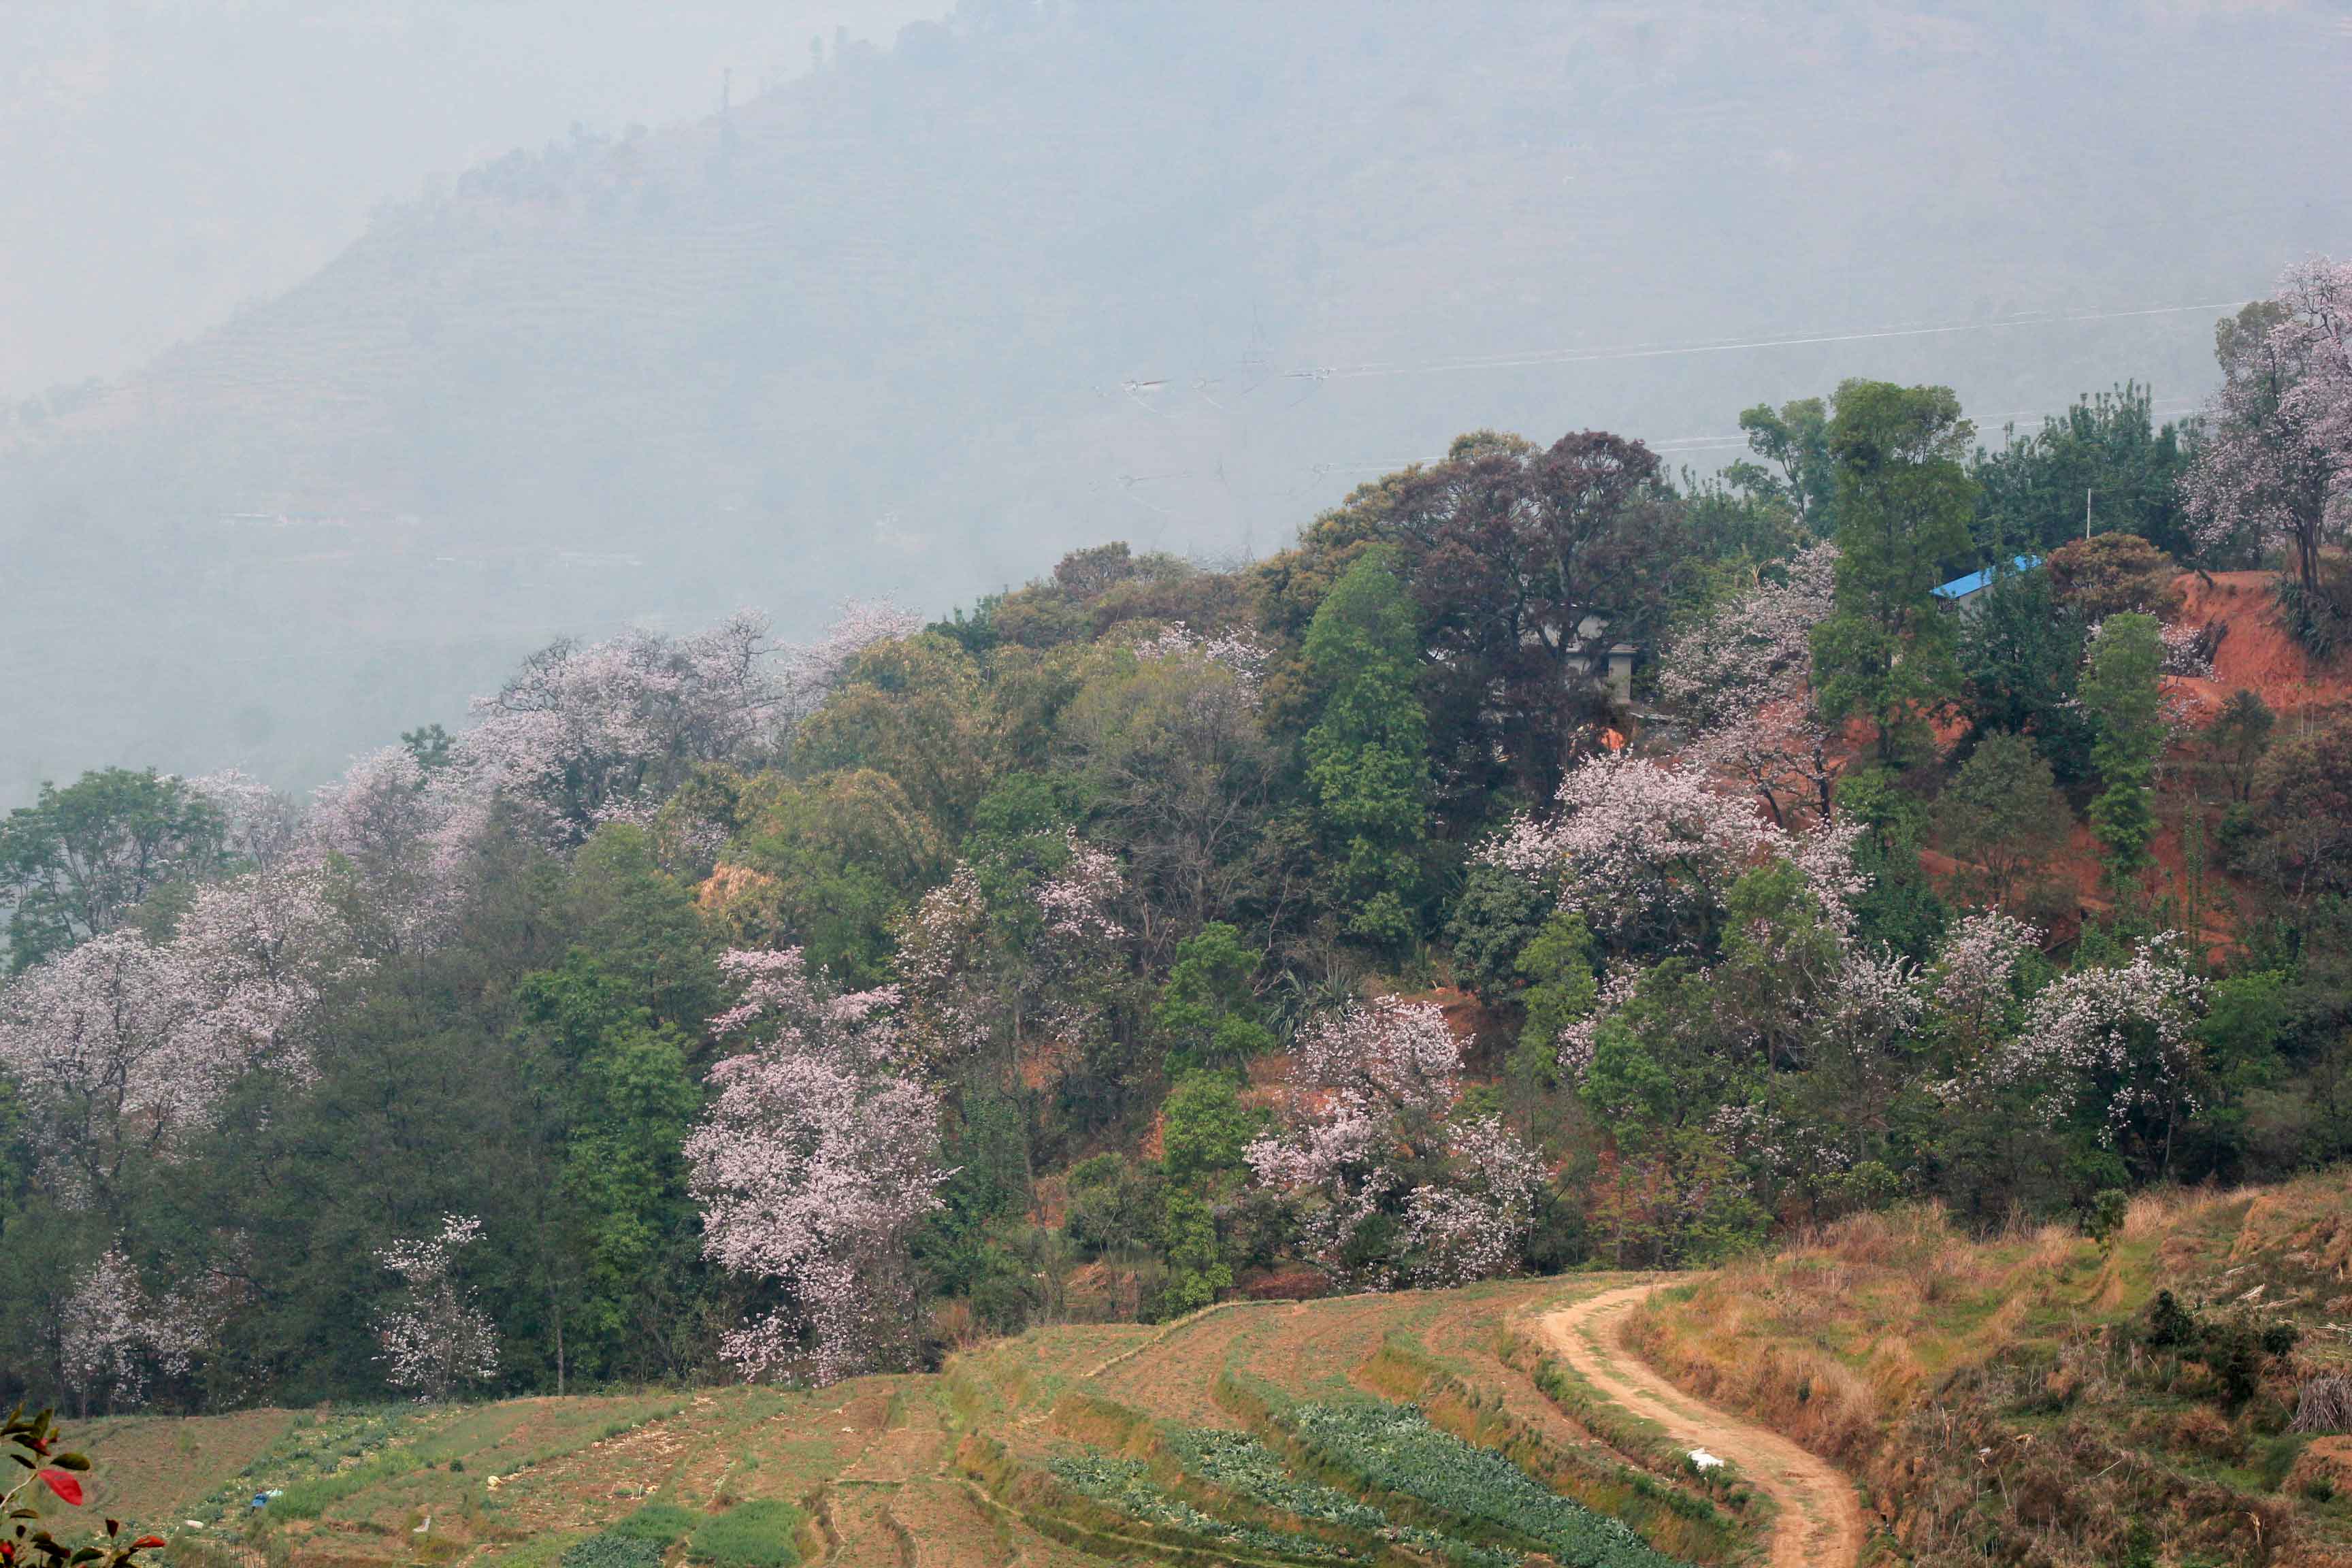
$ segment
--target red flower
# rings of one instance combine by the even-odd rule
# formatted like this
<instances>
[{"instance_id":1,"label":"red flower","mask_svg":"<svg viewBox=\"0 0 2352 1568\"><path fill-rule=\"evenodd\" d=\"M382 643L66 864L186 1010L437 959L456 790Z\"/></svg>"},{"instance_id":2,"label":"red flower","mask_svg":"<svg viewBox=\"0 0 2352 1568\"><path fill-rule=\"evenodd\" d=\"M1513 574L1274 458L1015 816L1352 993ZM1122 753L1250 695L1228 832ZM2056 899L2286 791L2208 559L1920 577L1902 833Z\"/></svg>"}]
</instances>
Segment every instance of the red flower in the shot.
<instances>
[{"instance_id":1,"label":"red flower","mask_svg":"<svg viewBox=\"0 0 2352 1568\"><path fill-rule=\"evenodd\" d=\"M85 1500L82 1484L74 1474L63 1469L51 1468L39 1469L36 1474L59 1499L70 1505L79 1506Z\"/></svg>"},{"instance_id":2,"label":"red flower","mask_svg":"<svg viewBox=\"0 0 2352 1568\"><path fill-rule=\"evenodd\" d=\"M132 1550L157 1549L163 1548L167 1543L163 1538L152 1535L143 1535L132 1542Z\"/></svg>"}]
</instances>

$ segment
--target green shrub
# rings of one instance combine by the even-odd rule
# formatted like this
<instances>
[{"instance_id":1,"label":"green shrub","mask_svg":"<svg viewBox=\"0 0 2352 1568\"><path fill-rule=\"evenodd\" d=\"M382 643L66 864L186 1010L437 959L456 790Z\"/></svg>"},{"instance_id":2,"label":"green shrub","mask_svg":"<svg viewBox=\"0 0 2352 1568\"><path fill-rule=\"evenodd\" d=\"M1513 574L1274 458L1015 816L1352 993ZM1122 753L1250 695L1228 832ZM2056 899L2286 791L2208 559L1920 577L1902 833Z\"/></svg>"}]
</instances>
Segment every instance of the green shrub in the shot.
<instances>
[{"instance_id":1,"label":"green shrub","mask_svg":"<svg viewBox=\"0 0 2352 1568\"><path fill-rule=\"evenodd\" d=\"M587 1538L566 1549L559 1560L561 1568L659 1568L664 1553L664 1544L656 1541L631 1538L610 1530Z\"/></svg>"},{"instance_id":2,"label":"green shrub","mask_svg":"<svg viewBox=\"0 0 2352 1568\"><path fill-rule=\"evenodd\" d=\"M695 1526L700 1516L682 1507L668 1503L648 1503L612 1526L608 1532L634 1541L652 1542L666 1547L684 1538Z\"/></svg>"},{"instance_id":3,"label":"green shrub","mask_svg":"<svg viewBox=\"0 0 2352 1568\"><path fill-rule=\"evenodd\" d=\"M794 1505L779 1500L753 1500L704 1521L694 1531L688 1552L691 1561L714 1564L718 1568L789 1568L799 1560L795 1535L803 1516Z\"/></svg>"}]
</instances>

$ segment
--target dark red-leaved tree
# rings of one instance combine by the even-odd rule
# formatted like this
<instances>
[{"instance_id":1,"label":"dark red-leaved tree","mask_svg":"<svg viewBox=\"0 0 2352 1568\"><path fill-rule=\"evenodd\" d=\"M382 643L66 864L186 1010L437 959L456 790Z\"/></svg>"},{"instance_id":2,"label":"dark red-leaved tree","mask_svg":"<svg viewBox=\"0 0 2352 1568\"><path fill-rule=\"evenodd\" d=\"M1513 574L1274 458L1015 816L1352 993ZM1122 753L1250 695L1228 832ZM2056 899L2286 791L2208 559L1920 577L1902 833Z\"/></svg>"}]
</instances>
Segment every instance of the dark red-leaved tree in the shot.
<instances>
[{"instance_id":1,"label":"dark red-leaved tree","mask_svg":"<svg viewBox=\"0 0 2352 1568\"><path fill-rule=\"evenodd\" d=\"M1480 432L1457 438L1444 461L1403 470L1363 489L1311 530L1306 550L1339 553L1368 542L1393 544L1422 617L1425 660L1422 683L1444 793L1460 805L1482 799L1500 784L1548 795L1604 706L1601 694L1581 670L1589 641L1643 643L1658 631L1678 550L1680 515L1657 457L1639 442L1603 432L1571 433L1546 449L1516 437ZM1606 624L1596 640L1582 635L1588 617Z\"/></svg>"}]
</instances>

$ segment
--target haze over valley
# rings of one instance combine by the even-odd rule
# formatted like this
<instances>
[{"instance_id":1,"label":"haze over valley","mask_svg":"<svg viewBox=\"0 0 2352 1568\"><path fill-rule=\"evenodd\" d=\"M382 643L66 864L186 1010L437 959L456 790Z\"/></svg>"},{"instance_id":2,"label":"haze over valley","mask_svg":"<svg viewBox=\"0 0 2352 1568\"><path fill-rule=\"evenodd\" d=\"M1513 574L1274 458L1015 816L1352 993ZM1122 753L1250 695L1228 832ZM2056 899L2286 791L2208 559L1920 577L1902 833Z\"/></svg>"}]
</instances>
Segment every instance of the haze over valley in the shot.
<instances>
[{"instance_id":1,"label":"haze over valley","mask_svg":"<svg viewBox=\"0 0 2352 1568\"><path fill-rule=\"evenodd\" d=\"M299 220L274 211L268 293L223 316L219 293L167 290L72 373L56 339L24 337L0 429L0 534L13 599L1 636L0 793L114 761L198 773L230 765L304 788L393 731L463 715L521 654L559 634L698 626L746 604L805 635L849 597L885 597L936 616L1107 537L1215 560L1269 552L1352 487L1475 429L1619 429L1702 471L1740 453L1737 412L1866 375L1953 384L1986 439L2127 377L2153 385L2159 417L2189 413L2212 384L2212 321L2347 231L2352 166L2307 153L2339 136L2352 20L2343 5L1625 6L973 3L941 21L871 11L811 56L703 7L653 55L675 81L695 59L768 61L688 91L581 88L568 114L559 70L492 116L442 112L462 50L425 47L434 28L551 26L530 7L465 24L422 5L398 15L410 99L374 98L370 137L324 136L317 154L222 142L219 157L349 166L320 235L363 202L376 216L305 274ZM469 156L500 134L522 144L419 191L415 162L358 152L376 137ZM0 239L23 253L58 243L18 208ZM195 14L176 21L193 45L230 23Z\"/></svg>"}]
</instances>

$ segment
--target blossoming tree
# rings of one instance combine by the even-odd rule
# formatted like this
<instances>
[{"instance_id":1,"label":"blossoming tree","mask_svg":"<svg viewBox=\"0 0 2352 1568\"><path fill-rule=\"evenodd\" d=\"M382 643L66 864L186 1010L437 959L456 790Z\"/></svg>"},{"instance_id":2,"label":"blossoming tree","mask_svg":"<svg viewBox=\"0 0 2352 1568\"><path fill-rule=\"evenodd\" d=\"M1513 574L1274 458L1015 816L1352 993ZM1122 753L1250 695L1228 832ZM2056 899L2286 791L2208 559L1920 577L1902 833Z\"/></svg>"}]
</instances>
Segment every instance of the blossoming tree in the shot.
<instances>
[{"instance_id":1,"label":"blossoming tree","mask_svg":"<svg viewBox=\"0 0 2352 1568\"><path fill-rule=\"evenodd\" d=\"M1360 1288L1457 1284L1503 1272L1516 1262L1543 1180L1540 1162L1496 1117L1459 1117L1461 1045L1436 1005L1388 997L1350 1005L1304 1036L1295 1055L1284 1126L1250 1145L1245 1156L1262 1185L1307 1200L1303 1228L1310 1247L1337 1280Z\"/></svg>"},{"instance_id":2,"label":"blossoming tree","mask_svg":"<svg viewBox=\"0 0 2352 1568\"><path fill-rule=\"evenodd\" d=\"M404 1286L395 1303L378 1315L376 1329L386 1381L427 1401L439 1401L464 1385L486 1382L496 1374L499 1356L496 1326L456 1277L457 1255L480 1237L481 1221L472 1216L446 1215L436 1235L395 1243L376 1252L377 1263L401 1278Z\"/></svg>"},{"instance_id":3,"label":"blossoming tree","mask_svg":"<svg viewBox=\"0 0 2352 1568\"><path fill-rule=\"evenodd\" d=\"M2290 270L2273 298L2254 303L2221 326L2216 347L2224 377L2206 413L2207 436L2182 486L2200 542L2211 548L2237 539L2285 548L2303 592L2318 591L2321 549L2352 521L2352 263L2315 258Z\"/></svg>"},{"instance_id":4,"label":"blossoming tree","mask_svg":"<svg viewBox=\"0 0 2352 1568\"><path fill-rule=\"evenodd\" d=\"M1755 790L1777 825L1787 827L1791 808L1808 801L1821 818L1830 816L1834 773L1829 752L1833 734L1814 711L1811 632L1834 612L1836 547L1824 542L1804 549L1788 563L1780 580L1762 580L1677 640L1659 660L1660 695L1697 727L1690 754L1696 762L1741 777Z\"/></svg>"},{"instance_id":5,"label":"blossoming tree","mask_svg":"<svg viewBox=\"0 0 2352 1568\"><path fill-rule=\"evenodd\" d=\"M824 638L805 647L782 651L772 643L766 617L747 611L683 638L640 630L595 645L562 640L535 654L497 694L476 700L480 722L456 741L453 763L521 809L553 844L573 845L604 820L643 820L699 765L749 758L782 746L792 725L813 710L855 656L874 642L913 631L913 618L887 605L855 605Z\"/></svg>"},{"instance_id":6,"label":"blossoming tree","mask_svg":"<svg viewBox=\"0 0 2352 1568\"><path fill-rule=\"evenodd\" d=\"M2100 1141L2131 1159L2147 1176L2159 1176L2169 1168L2175 1134L2198 1106L2203 1052L2197 1030L2210 987L2189 969L2185 944L2178 932L2168 932L2139 944L2121 964L2078 966L2033 995L2016 1036L1987 1058L1980 1071L1984 1087L2022 1090L2046 1122L2077 1115L2095 1122Z\"/></svg>"},{"instance_id":7,"label":"blossoming tree","mask_svg":"<svg viewBox=\"0 0 2352 1568\"><path fill-rule=\"evenodd\" d=\"M713 1024L720 1037L750 1037L751 1047L711 1070L716 1097L686 1144L693 1192L702 1206L705 1254L729 1270L767 1283L780 1300L766 1314L726 1335L721 1353L749 1379L784 1377L803 1364L814 1382L830 1383L882 1361L905 1364L915 1352L916 1291L909 1250L915 1226L939 1205L939 1096L908 1071L909 1037L896 1020L897 988L833 996L816 986L796 951L730 953L721 961L743 999Z\"/></svg>"}]
</instances>

